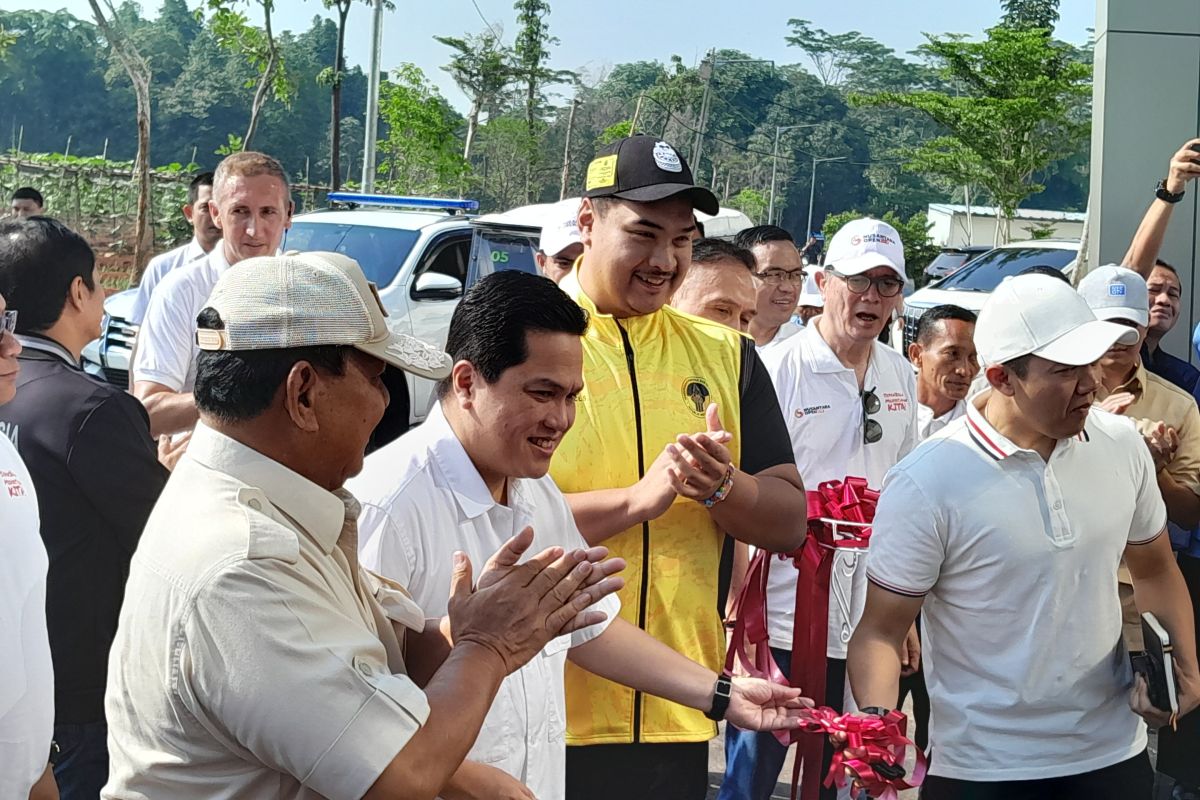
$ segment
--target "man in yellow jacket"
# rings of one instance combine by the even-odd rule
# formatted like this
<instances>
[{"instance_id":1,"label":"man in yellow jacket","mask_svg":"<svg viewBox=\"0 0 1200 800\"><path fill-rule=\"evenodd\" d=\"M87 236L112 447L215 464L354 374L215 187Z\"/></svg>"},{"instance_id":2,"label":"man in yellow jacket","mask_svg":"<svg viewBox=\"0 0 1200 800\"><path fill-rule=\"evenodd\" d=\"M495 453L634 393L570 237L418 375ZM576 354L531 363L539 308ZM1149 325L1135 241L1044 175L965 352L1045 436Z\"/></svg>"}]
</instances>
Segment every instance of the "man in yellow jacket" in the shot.
<instances>
[{"instance_id":1,"label":"man in yellow jacket","mask_svg":"<svg viewBox=\"0 0 1200 800\"><path fill-rule=\"evenodd\" d=\"M584 339L584 391L578 400L577 421L556 452L551 473L569 501L580 531L591 544L602 542L628 563L621 616L681 653L719 672L726 643L718 613L728 579L721 568L727 535L771 551L788 552L802 544L806 521L805 496L772 384L749 339L732 330L665 306L689 267L696 210L715 215L719 207L713 193L695 185L687 164L671 145L649 136L632 136L607 147L590 164L578 221L585 252L559 286L589 312L591 323ZM567 796L574 800L614 797L700 800L707 790L707 741L715 735L719 712L706 714L620 686L569 664L567 676L568 734Z\"/></svg>"}]
</instances>

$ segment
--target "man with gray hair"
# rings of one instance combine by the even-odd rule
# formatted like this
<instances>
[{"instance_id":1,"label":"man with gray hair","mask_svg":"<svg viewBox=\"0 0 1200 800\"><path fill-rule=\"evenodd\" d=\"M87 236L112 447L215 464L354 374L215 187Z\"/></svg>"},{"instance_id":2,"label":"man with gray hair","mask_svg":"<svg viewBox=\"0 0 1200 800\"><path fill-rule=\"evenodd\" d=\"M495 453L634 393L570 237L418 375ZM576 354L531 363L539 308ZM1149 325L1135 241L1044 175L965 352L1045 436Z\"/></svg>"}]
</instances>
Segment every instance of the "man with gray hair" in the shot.
<instances>
[{"instance_id":1,"label":"man with gray hair","mask_svg":"<svg viewBox=\"0 0 1200 800\"><path fill-rule=\"evenodd\" d=\"M290 225L294 208L285 171L276 159L259 152L242 152L228 156L216 167L209 209L223 237L205 257L171 272L157 285L141 326L131 369L134 395L147 407L153 436L180 434L192 430L198 418L193 394L198 350L195 343L195 320L222 274L232 266L247 258L276 254Z\"/></svg>"},{"instance_id":2,"label":"man with gray hair","mask_svg":"<svg viewBox=\"0 0 1200 800\"><path fill-rule=\"evenodd\" d=\"M472 566L463 553L455 553L447 618L429 621L402 587L361 569L357 553L359 504L343 485L362 468L365 446L389 399L380 377L386 364L431 379L446 378L451 364L443 352L389 330L379 297L355 261L332 252L250 259L226 270L198 318L199 355L194 395L200 419L187 451L151 515L134 557L110 663L107 693L111 777L102 797L427 798L438 796L463 760L503 679L541 651L550 639L605 619L589 607L621 586L604 549L549 548L517 566L533 539L527 530L507 540L472 585ZM423 691L407 675L437 664Z\"/></svg>"}]
</instances>

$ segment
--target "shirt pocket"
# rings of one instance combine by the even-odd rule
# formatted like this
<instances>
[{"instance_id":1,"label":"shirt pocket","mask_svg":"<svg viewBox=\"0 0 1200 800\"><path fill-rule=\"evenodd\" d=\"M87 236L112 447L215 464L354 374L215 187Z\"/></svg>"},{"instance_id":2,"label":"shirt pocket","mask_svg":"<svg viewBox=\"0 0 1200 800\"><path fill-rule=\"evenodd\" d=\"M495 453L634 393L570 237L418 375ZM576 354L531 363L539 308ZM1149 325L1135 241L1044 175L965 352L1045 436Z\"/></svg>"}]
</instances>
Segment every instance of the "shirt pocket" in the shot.
<instances>
[{"instance_id":1,"label":"shirt pocket","mask_svg":"<svg viewBox=\"0 0 1200 800\"><path fill-rule=\"evenodd\" d=\"M487 764L512 774L520 774L512 769L515 765L519 769L524 749L523 727L514 696L520 691L518 673L514 673L504 680L487 714L474 744L468 754L467 760ZM505 765L509 760L514 763Z\"/></svg>"}]
</instances>

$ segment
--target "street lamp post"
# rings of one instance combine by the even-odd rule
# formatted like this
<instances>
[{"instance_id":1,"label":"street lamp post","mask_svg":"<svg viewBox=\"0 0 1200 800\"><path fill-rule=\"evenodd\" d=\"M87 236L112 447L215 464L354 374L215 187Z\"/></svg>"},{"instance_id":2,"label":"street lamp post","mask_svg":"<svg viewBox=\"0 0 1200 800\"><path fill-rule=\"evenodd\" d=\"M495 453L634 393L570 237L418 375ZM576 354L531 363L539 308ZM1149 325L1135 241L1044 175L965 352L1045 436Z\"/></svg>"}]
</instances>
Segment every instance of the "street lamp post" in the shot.
<instances>
[{"instance_id":1,"label":"street lamp post","mask_svg":"<svg viewBox=\"0 0 1200 800\"><path fill-rule=\"evenodd\" d=\"M808 209L808 215L804 237L806 243L812 232L812 224L813 208L815 196L815 186L816 168L819 163L826 162L832 162L845 160L847 156L840 156L836 157L820 158L813 157L812 170L810 185L810 195Z\"/></svg>"},{"instance_id":2,"label":"street lamp post","mask_svg":"<svg viewBox=\"0 0 1200 800\"><path fill-rule=\"evenodd\" d=\"M773 223L774 217L774 210L778 152L781 133L787 130L814 127L818 126L823 123L813 123L809 124L803 124L783 126L776 126L776 130L772 158L772 168L769 197L769 206L767 218L768 223Z\"/></svg>"}]
</instances>

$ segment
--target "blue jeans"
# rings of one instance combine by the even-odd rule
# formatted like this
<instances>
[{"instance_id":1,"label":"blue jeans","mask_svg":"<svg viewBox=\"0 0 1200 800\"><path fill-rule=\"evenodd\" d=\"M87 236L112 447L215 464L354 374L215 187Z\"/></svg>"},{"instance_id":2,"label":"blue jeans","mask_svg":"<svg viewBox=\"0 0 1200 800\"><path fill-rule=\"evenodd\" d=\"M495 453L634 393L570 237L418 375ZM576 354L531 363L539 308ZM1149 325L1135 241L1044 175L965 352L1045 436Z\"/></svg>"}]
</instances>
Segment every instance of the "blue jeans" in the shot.
<instances>
[{"instance_id":1,"label":"blue jeans","mask_svg":"<svg viewBox=\"0 0 1200 800\"><path fill-rule=\"evenodd\" d=\"M717 800L769 800L775 788L788 751L772 734L743 731L727 723L725 735L726 770ZM842 709L845 683L845 660L829 659L826 676L826 697L813 699L837 709ZM771 647L771 652L780 670L786 675L790 674L791 652ZM829 768L832 752L827 743L820 768L822 777ZM837 789L822 786L821 798L833 798L837 796Z\"/></svg>"},{"instance_id":2,"label":"blue jeans","mask_svg":"<svg viewBox=\"0 0 1200 800\"><path fill-rule=\"evenodd\" d=\"M59 790L60 800L98 800L101 789L108 779L107 725L103 722L86 724L67 724L54 726L54 739L59 748L57 763L54 768L54 774Z\"/></svg>"}]
</instances>

